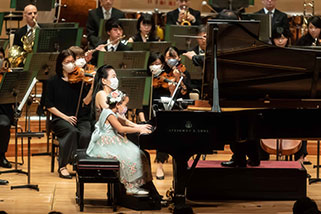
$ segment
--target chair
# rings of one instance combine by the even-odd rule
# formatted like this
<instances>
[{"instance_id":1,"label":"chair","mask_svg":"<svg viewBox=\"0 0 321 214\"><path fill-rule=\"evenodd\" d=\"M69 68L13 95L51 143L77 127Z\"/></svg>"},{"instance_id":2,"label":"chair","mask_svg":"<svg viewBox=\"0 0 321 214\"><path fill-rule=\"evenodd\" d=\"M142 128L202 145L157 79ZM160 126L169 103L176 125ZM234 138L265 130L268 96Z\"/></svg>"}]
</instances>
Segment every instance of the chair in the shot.
<instances>
[{"instance_id":1,"label":"chair","mask_svg":"<svg viewBox=\"0 0 321 214\"><path fill-rule=\"evenodd\" d=\"M120 165L118 160L102 158L93 158L86 155L86 149L78 149L76 153L76 158L75 156L76 163L75 168L76 166L76 188L77 186L76 195L76 201L80 208L81 213L84 207L84 183L107 183L107 198L108 196L107 204L112 206L115 212L117 208L116 202L117 204L117 194L118 196L117 190L119 186L119 169Z\"/></svg>"},{"instance_id":2,"label":"chair","mask_svg":"<svg viewBox=\"0 0 321 214\"><path fill-rule=\"evenodd\" d=\"M51 139L52 143L51 152L51 172L54 172L55 164L55 158L57 155L59 151L59 142L56 136L52 131L51 134Z\"/></svg>"}]
</instances>

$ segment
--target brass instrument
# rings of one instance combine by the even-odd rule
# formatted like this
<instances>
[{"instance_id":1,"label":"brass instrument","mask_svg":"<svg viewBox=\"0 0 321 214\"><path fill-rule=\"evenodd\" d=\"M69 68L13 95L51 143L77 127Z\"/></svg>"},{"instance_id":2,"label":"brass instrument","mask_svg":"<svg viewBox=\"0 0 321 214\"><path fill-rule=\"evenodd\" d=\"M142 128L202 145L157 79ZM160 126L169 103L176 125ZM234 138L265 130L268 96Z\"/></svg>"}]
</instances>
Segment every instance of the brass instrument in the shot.
<instances>
[{"instance_id":1,"label":"brass instrument","mask_svg":"<svg viewBox=\"0 0 321 214\"><path fill-rule=\"evenodd\" d=\"M35 26L28 31L21 39L22 45L23 43L23 48L17 45L15 45L9 48L8 53L9 51L8 57L9 63L10 61L10 66L11 68L15 68L19 66L22 62L23 64L25 60L28 53L32 52L33 47L34 43L35 37L36 28L40 28L38 24L35 19L33 19Z\"/></svg>"},{"instance_id":2,"label":"brass instrument","mask_svg":"<svg viewBox=\"0 0 321 214\"><path fill-rule=\"evenodd\" d=\"M314 0L309 0L311 1L305 0L304 1L303 8L304 6L303 13L303 22L301 30L301 34L303 35L307 32L308 26L308 17L307 12L309 6L311 9L312 10L310 15L308 16L314 16L315 14L315 4Z\"/></svg>"},{"instance_id":3,"label":"brass instrument","mask_svg":"<svg viewBox=\"0 0 321 214\"><path fill-rule=\"evenodd\" d=\"M190 20L189 22L187 18L189 13L189 12L187 7L185 5L183 8L184 12L185 10L184 14L184 18L182 20L181 25L184 26L191 26Z\"/></svg>"}]
</instances>

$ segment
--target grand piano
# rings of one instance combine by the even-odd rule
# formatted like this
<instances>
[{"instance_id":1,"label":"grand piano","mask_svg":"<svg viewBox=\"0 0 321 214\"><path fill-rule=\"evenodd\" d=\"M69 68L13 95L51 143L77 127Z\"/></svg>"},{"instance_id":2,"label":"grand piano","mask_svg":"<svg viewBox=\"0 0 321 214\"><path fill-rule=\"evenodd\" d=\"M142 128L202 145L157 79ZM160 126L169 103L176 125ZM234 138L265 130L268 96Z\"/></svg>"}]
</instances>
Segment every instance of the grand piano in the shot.
<instances>
[{"instance_id":1,"label":"grand piano","mask_svg":"<svg viewBox=\"0 0 321 214\"><path fill-rule=\"evenodd\" d=\"M174 198L175 208L180 209L185 208L185 188L201 154L210 154L214 150L223 150L225 144L232 142L241 142L266 138L321 139L321 112L319 108L321 104L321 84L319 80L321 53L318 49L280 48L258 41L259 23L254 21L240 21L210 20L208 23L207 44L202 94L202 98L209 100L213 105L212 112L170 111L161 111L157 113L155 124L156 128L152 134L140 137L140 146L145 149L156 149L171 154L174 159ZM197 155L191 168L187 168L187 161L195 154ZM247 110L228 111L220 110L228 107L241 108L246 108Z\"/></svg>"}]
</instances>

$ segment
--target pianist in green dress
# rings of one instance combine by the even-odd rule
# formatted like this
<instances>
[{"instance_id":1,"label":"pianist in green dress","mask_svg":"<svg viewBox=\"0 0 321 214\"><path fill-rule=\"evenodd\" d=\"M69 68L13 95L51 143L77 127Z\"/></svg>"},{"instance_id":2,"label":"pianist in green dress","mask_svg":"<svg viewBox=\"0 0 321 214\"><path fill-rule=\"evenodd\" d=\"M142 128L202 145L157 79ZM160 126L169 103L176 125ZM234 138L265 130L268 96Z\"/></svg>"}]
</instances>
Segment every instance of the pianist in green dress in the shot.
<instances>
[{"instance_id":1,"label":"pianist in green dress","mask_svg":"<svg viewBox=\"0 0 321 214\"><path fill-rule=\"evenodd\" d=\"M148 191L141 188L140 187L145 184L151 182L152 178L150 164L143 151L140 150L139 147L127 139L123 135L127 133L132 133L147 134L151 132L149 129L144 126L129 127L121 124L118 119L117 113L122 114L127 111L127 104L129 100L128 96L117 90L110 93L107 97L107 104L109 105L109 109L103 109L95 126L95 130L92 135L90 143L87 150L87 154L91 157L110 158L119 160L120 164L120 182L124 184L127 194L140 194L138 195L148 194Z\"/></svg>"}]
</instances>

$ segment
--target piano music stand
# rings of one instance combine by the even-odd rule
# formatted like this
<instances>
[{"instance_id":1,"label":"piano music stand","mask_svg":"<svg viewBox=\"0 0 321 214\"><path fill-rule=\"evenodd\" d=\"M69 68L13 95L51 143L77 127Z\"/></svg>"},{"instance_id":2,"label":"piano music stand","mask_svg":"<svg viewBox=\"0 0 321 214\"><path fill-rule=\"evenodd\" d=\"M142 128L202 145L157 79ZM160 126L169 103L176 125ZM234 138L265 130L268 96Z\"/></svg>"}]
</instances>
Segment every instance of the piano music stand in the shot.
<instances>
[{"instance_id":1,"label":"piano music stand","mask_svg":"<svg viewBox=\"0 0 321 214\"><path fill-rule=\"evenodd\" d=\"M116 70L117 76L119 80L119 89L124 92L129 96L130 100L128 104L128 108L131 109L142 109L143 104L144 105L149 105L150 95L151 91L151 87L152 81L151 77L147 74L146 70L129 69L125 70Z\"/></svg>"},{"instance_id":2,"label":"piano music stand","mask_svg":"<svg viewBox=\"0 0 321 214\"><path fill-rule=\"evenodd\" d=\"M321 181L321 178L319 176L320 160L320 140L317 140L317 165L314 165L313 168L316 168L316 178L309 178L309 184L316 183Z\"/></svg>"},{"instance_id":3,"label":"piano music stand","mask_svg":"<svg viewBox=\"0 0 321 214\"><path fill-rule=\"evenodd\" d=\"M147 61L149 56L149 52L145 51L124 51L108 52L104 52L100 51L98 54L98 67L103 66L101 65L107 64L112 66L116 69L139 69L146 70L147 66Z\"/></svg>"}]
</instances>

